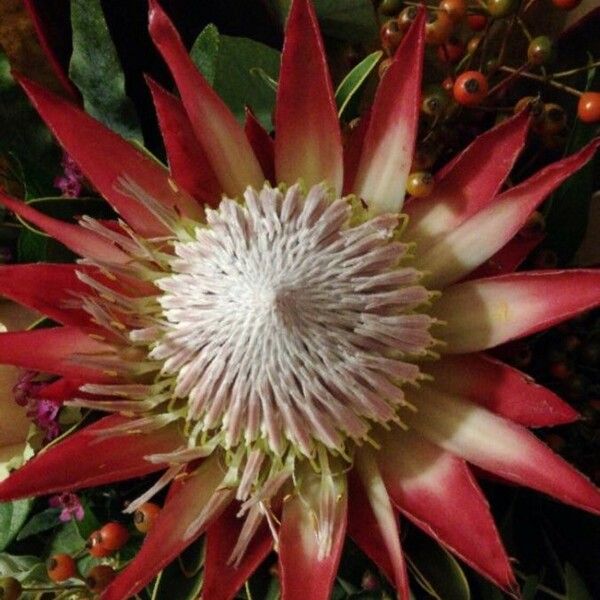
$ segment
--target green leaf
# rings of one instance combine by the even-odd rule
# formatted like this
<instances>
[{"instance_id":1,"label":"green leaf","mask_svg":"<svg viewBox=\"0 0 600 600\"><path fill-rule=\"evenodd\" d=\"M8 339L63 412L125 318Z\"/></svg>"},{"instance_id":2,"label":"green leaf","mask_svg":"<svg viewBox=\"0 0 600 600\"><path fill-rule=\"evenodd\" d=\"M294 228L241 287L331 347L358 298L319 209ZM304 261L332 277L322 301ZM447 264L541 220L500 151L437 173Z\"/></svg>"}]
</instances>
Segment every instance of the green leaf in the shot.
<instances>
[{"instance_id":1,"label":"green leaf","mask_svg":"<svg viewBox=\"0 0 600 600\"><path fill-rule=\"evenodd\" d=\"M51 555L61 553L72 554L76 554L85 547L85 540L80 533L77 525L74 521L70 521L63 526L58 532L52 541L50 547L48 555Z\"/></svg>"},{"instance_id":2,"label":"green leaf","mask_svg":"<svg viewBox=\"0 0 600 600\"><path fill-rule=\"evenodd\" d=\"M535 600L537 592L540 579L537 575L531 575L526 578L522 587L522 591L521 600Z\"/></svg>"},{"instance_id":3,"label":"green leaf","mask_svg":"<svg viewBox=\"0 0 600 600\"><path fill-rule=\"evenodd\" d=\"M50 508L34 515L22 528L19 532L16 538L18 540L26 539L28 537L51 529L59 525L60 523L59 517L61 510L57 508Z\"/></svg>"},{"instance_id":4,"label":"green leaf","mask_svg":"<svg viewBox=\"0 0 600 600\"><path fill-rule=\"evenodd\" d=\"M335 98L338 109L338 115L341 117L345 109L352 98L360 88L379 61L384 52L376 51L366 57L349 72L339 85L335 93Z\"/></svg>"},{"instance_id":5,"label":"green leaf","mask_svg":"<svg viewBox=\"0 0 600 600\"><path fill-rule=\"evenodd\" d=\"M588 590L583 580L579 574L570 563L566 563L565 566L564 572L566 591L566 599L571 600L593 600L591 593Z\"/></svg>"},{"instance_id":6,"label":"green leaf","mask_svg":"<svg viewBox=\"0 0 600 600\"><path fill-rule=\"evenodd\" d=\"M16 536L26 520L31 508L32 503L32 499L24 499L0 504L0 551L4 550Z\"/></svg>"},{"instance_id":7,"label":"green leaf","mask_svg":"<svg viewBox=\"0 0 600 600\"><path fill-rule=\"evenodd\" d=\"M84 518L80 521L74 520L80 535L83 539L87 539L92 533L100 528L101 524L91 509L89 502L83 498L80 499L84 512Z\"/></svg>"},{"instance_id":8,"label":"green leaf","mask_svg":"<svg viewBox=\"0 0 600 600\"><path fill-rule=\"evenodd\" d=\"M445 600L451 598L455 600L470 600L471 595L467 579L460 565L449 553L433 540L418 532L411 530L410 543L407 548L407 563L420 586L430 595L437 600Z\"/></svg>"},{"instance_id":9,"label":"green leaf","mask_svg":"<svg viewBox=\"0 0 600 600\"><path fill-rule=\"evenodd\" d=\"M546 221L546 237L545 246L557 253L561 265L567 264L572 260L582 241L586 232L591 198L593 190L594 174L598 168L599 160L596 156L557 189L547 203L544 210ZM577 151L587 144L595 135L596 127L577 120L571 132L565 154L569 155ZM597 75L596 69L590 69L588 74L586 90L600 79Z\"/></svg>"},{"instance_id":10,"label":"green leaf","mask_svg":"<svg viewBox=\"0 0 600 600\"><path fill-rule=\"evenodd\" d=\"M23 583L30 584L36 582L44 582L48 581L45 564L36 556L15 556L4 553L0 553L0 576L10 576L14 577Z\"/></svg>"},{"instance_id":11,"label":"green leaf","mask_svg":"<svg viewBox=\"0 0 600 600\"><path fill-rule=\"evenodd\" d=\"M125 93L125 78L102 11L100 0L71 0L71 21L73 33L73 51L69 67L69 75L80 91L83 97L85 110L110 128L126 138L142 141L142 136L138 120L132 103Z\"/></svg>"},{"instance_id":12,"label":"green leaf","mask_svg":"<svg viewBox=\"0 0 600 600\"><path fill-rule=\"evenodd\" d=\"M0 51L0 179L15 183L24 187L26 198L52 193L54 189L53 182L56 175L59 153L50 133L37 114L20 88L15 83L10 73L10 66L6 55Z\"/></svg>"},{"instance_id":13,"label":"green leaf","mask_svg":"<svg viewBox=\"0 0 600 600\"><path fill-rule=\"evenodd\" d=\"M214 25L208 25L201 33L192 47L191 56L194 62L212 86L232 111L241 123L245 117L245 106L251 107L257 118L268 130L272 129L271 117L275 101L275 93L271 87L265 85L261 77L256 72L264 73L266 77L276 81L279 75L280 55L278 51L256 41L244 38L221 35Z\"/></svg>"},{"instance_id":14,"label":"green leaf","mask_svg":"<svg viewBox=\"0 0 600 600\"><path fill-rule=\"evenodd\" d=\"M203 542L202 539L187 548L180 557L163 570L148 589L151 600L171 600L175 598L179 600L195 600L199 595L202 586Z\"/></svg>"},{"instance_id":15,"label":"green leaf","mask_svg":"<svg viewBox=\"0 0 600 600\"><path fill-rule=\"evenodd\" d=\"M351 42L369 42L377 39L378 31L374 9L371 0L313 0L323 34L341 40ZM267 5L278 18L283 27L292 0L266 0Z\"/></svg>"}]
</instances>

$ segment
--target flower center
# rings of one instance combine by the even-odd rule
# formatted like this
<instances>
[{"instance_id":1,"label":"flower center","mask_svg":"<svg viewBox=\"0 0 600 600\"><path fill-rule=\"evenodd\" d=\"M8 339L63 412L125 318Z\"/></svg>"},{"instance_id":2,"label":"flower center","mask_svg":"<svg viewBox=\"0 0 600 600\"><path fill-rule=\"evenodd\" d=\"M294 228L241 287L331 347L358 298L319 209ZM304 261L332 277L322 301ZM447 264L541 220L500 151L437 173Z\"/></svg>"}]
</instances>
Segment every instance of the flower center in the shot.
<instances>
[{"instance_id":1,"label":"flower center","mask_svg":"<svg viewBox=\"0 0 600 600\"><path fill-rule=\"evenodd\" d=\"M405 404L402 384L419 379L419 367L411 360L425 354L434 341L428 330L433 319L414 310L430 299L430 293L418 284L420 273L406 264L407 246L397 241L399 220L397 215L382 215L370 219L353 198L332 199L323 186L314 186L305 195L297 184L285 192L265 186L261 191L247 190L244 204L225 198L217 210L207 210L207 226L198 226L190 239L175 242L168 275L155 282L164 293L157 299L162 309L161 332L148 355L162 364L162 376L174 378L173 394L187 402L187 420L207 437L219 436L219 444L229 449L242 444L280 456L289 451L313 458L318 445L345 455L348 441L361 442L374 424L398 420L398 407Z\"/></svg>"}]
</instances>

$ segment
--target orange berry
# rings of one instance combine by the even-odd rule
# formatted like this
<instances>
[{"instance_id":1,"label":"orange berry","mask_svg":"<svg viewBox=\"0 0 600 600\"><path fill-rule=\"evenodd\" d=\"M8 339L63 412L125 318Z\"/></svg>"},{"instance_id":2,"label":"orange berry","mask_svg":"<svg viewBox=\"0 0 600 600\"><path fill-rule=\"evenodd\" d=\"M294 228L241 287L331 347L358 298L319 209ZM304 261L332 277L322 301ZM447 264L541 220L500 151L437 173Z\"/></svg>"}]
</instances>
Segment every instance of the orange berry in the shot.
<instances>
[{"instance_id":1,"label":"orange berry","mask_svg":"<svg viewBox=\"0 0 600 600\"><path fill-rule=\"evenodd\" d=\"M465 17L467 13L467 5L465 0L442 0L440 3L439 8L443 10L448 14L452 21L457 22L462 21Z\"/></svg>"},{"instance_id":2,"label":"orange berry","mask_svg":"<svg viewBox=\"0 0 600 600\"><path fill-rule=\"evenodd\" d=\"M121 548L127 541L130 535L126 527L120 523L114 522L109 522L101 527L99 531L101 540L101 542L105 548L111 551L115 551Z\"/></svg>"},{"instance_id":3,"label":"orange berry","mask_svg":"<svg viewBox=\"0 0 600 600\"><path fill-rule=\"evenodd\" d=\"M161 507L148 501L135 511L133 519L136 529L142 533L146 533L153 525L161 510Z\"/></svg>"},{"instance_id":4,"label":"orange berry","mask_svg":"<svg viewBox=\"0 0 600 600\"><path fill-rule=\"evenodd\" d=\"M96 558L100 558L108 556L113 552L105 546L103 542L102 537L100 530L97 530L92 533L87 540L86 545L88 551L90 555Z\"/></svg>"},{"instance_id":5,"label":"orange berry","mask_svg":"<svg viewBox=\"0 0 600 600\"><path fill-rule=\"evenodd\" d=\"M428 172L420 171L422 172L414 172L409 175L406 186L406 189L409 194L414 197L426 197L431 193L434 187L434 177Z\"/></svg>"},{"instance_id":6,"label":"orange berry","mask_svg":"<svg viewBox=\"0 0 600 600\"><path fill-rule=\"evenodd\" d=\"M97 565L90 570L85 580L86 585L91 592L100 593L105 590L108 586L116 577L116 573L114 569L107 565Z\"/></svg>"},{"instance_id":7,"label":"orange berry","mask_svg":"<svg viewBox=\"0 0 600 600\"><path fill-rule=\"evenodd\" d=\"M457 77L453 89L454 98L460 104L466 106L476 106L486 97L488 90L488 83L486 78L480 71L466 71Z\"/></svg>"},{"instance_id":8,"label":"orange berry","mask_svg":"<svg viewBox=\"0 0 600 600\"><path fill-rule=\"evenodd\" d=\"M600 92L584 92L580 97L578 104L577 115L580 120L586 123L594 123L600 121Z\"/></svg>"},{"instance_id":9,"label":"orange berry","mask_svg":"<svg viewBox=\"0 0 600 600\"><path fill-rule=\"evenodd\" d=\"M434 45L438 45L447 42L452 32L454 25L448 14L442 10L433 10L427 12L425 40L427 44Z\"/></svg>"},{"instance_id":10,"label":"orange berry","mask_svg":"<svg viewBox=\"0 0 600 600\"><path fill-rule=\"evenodd\" d=\"M48 576L53 582L58 583L62 582L76 575L77 569L74 559L69 554L56 554L49 558L46 563L46 567Z\"/></svg>"}]
</instances>

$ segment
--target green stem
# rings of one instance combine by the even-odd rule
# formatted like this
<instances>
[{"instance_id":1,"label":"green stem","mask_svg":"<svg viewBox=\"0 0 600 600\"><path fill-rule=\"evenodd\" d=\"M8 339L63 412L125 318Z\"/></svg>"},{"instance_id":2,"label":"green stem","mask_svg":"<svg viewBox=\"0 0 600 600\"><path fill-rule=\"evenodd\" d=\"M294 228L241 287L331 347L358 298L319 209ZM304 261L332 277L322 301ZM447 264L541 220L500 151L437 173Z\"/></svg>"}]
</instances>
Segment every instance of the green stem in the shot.
<instances>
[{"instance_id":1,"label":"green stem","mask_svg":"<svg viewBox=\"0 0 600 600\"><path fill-rule=\"evenodd\" d=\"M568 77L572 75L583 71L587 71L594 68L600 66L600 61L596 61L585 66L572 69L551 74L551 78L559 78Z\"/></svg>"},{"instance_id":2,"label":"green stem","mask_svg":"<svg viewBox=\"0 0 600 600\"><path fill-rule=\"evenodd\" d=\"M583 92L555 81L550 78L537 75L527 72L523 72L519 69L515 69L507 66L500 66L500 70L517 76L526 78L537 81L541 83L545 83L558 89L576 96L581 96Z\"/></svg>"}]
</instances>

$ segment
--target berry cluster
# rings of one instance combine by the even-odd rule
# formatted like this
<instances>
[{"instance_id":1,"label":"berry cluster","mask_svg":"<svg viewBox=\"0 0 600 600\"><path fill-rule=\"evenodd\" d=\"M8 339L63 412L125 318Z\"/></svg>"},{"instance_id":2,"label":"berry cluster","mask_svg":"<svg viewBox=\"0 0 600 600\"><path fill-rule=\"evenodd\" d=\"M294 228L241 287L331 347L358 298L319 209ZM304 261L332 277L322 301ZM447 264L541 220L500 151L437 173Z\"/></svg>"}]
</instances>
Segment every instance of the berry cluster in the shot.
<instances>
[{"instance_id":1,"label":"berry cluster","mask_svg":"<svg viewBox=\"0 0 600 600\"><path fill-rule=\"evenodd\" d=\"M5 600L19 600L25 592L57 592L68 590L87 592L94 596L101 593L113 580L117 574L119 566L117 559L113 559L111 564L96 564L83 576L78 570L77 560L87 553L90 557L99 558L111 557L121 550L130 538L129 528L120 523L112 521L105 524L89 536L85 548L75 556L63 553L53 554L46 562L46 570L49 581L56 586L24 586L14 577L0 577L0 599ZM156 504L148 502L138 508L133 515L133 524L139 533L145 534L149 531L162 509Z\"/></svg>"},{"instance_id":2,"label":"berry cluster","mask_svg":"<svg viewBox=\"0 0 600 600\"><path fill-rule=\"evenodd\" d=\"M426 43L430 48L427 58L426 81L421 108L423 119L419 142L407 187L410 196L423 197L433 190L433 179L429 170L444 152L452 154L458 150L446 134L457 124L467 130L471 126L478 127L483 115L496 114L498 121L527 107L533 114L533 132L547 149L560 149L565 141L568 122L566 108L555 102L542 102L547 87L578 98L577 118L584 123L600 123L600 92L580 90L565 84L564 80L596 67L600 62L591 60L587 65L560 72L548 72L555 58L555 42L547 35L533 35L526 23L529 11L538 0L441 0L435 5L424 5L426 12ZM383 76L410 25L418 14L420 3L400 0L380 0L377 12L381 20L380 41L387 56L380 64L379 75ZM513 106L506 106L507 98L520 81L536 82L539 86L538 97L522 95ZM582 0L552 0L553 5L559 10L572 10ZM510 66L510 62L516 60L512 49L525 44L527 49L520 65Z\"/></svg>"}]
</instances>

